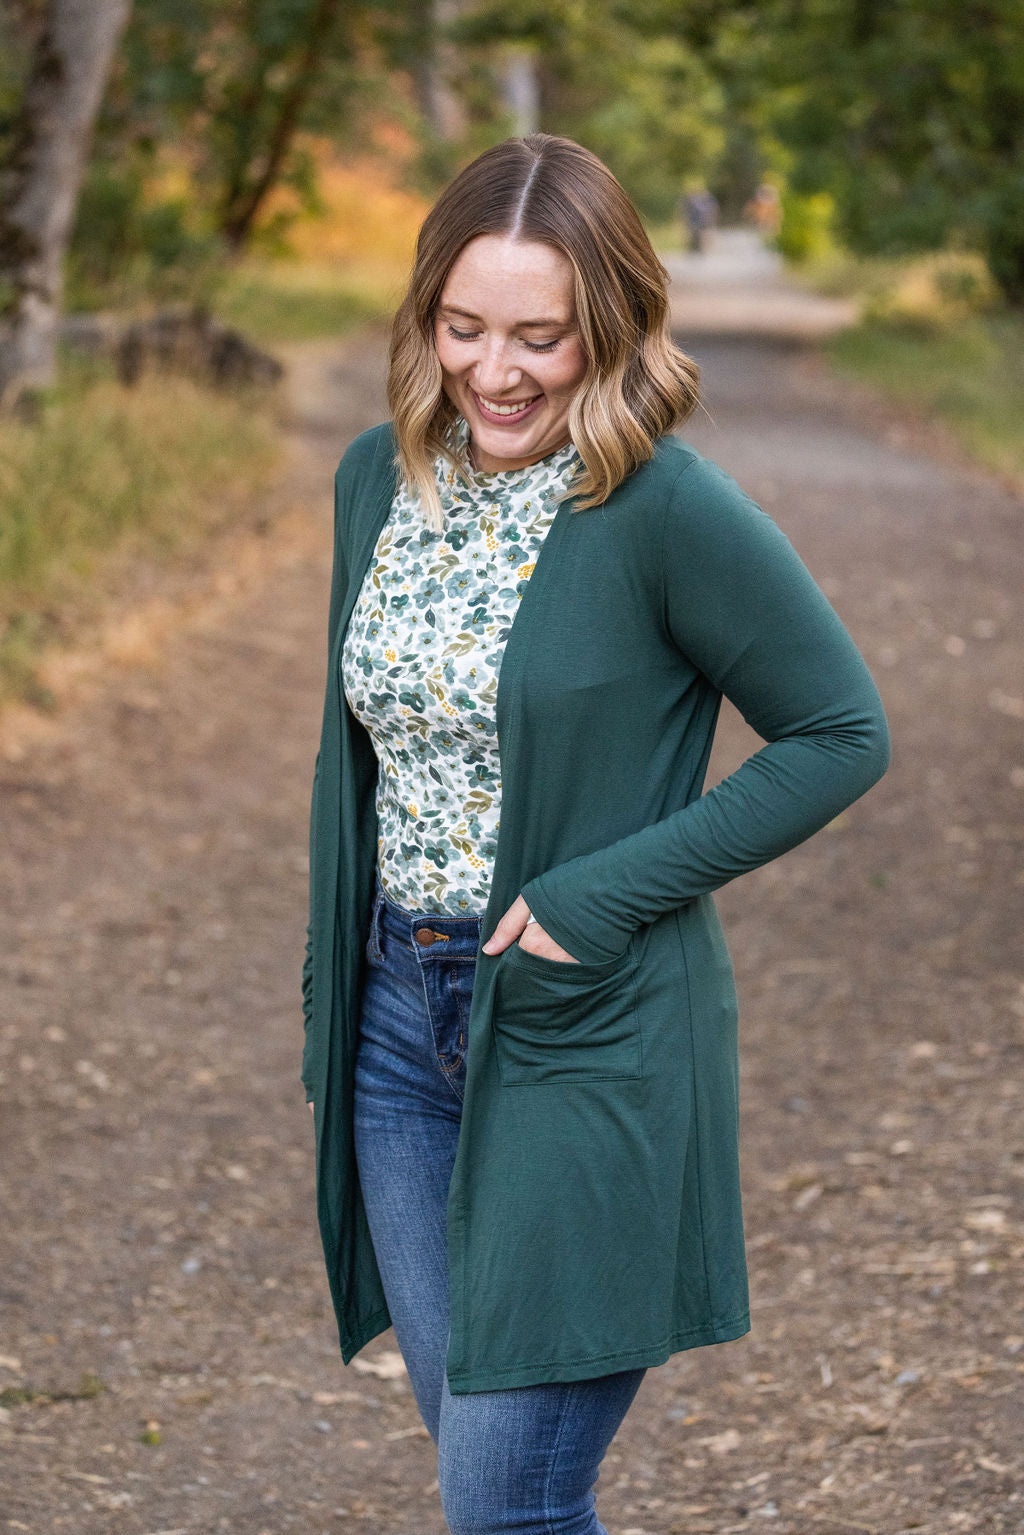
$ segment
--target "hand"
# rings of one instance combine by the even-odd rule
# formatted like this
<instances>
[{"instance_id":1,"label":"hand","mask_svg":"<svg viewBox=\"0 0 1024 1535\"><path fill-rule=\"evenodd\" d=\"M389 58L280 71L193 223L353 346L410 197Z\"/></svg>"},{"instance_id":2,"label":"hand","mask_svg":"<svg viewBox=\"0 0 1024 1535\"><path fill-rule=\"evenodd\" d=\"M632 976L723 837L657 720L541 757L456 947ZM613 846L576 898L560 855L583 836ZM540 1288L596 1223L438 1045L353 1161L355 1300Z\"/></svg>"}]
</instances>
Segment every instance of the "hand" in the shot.
<instances>
[{"instance_id":1,"label":"hand","mask_svg":"<svg viewBox=\"0 0 1024 1535\"><path fill-rule=\"evenodd\" d=\"M311 1113L315 1115L315 1105L313 1101L310 1101L308 1105Z\"/></svg>"},{"instance_id":2,"label":"hand","mask_svg":"<svg viewBox=\"0 0 1024 1535\"><path fill-rule=\"evenodd\" d=\"M536 921L526 926L531 913L525 900L520 894L499 921L494 932L482 946L484 952L491 954L500 953L514 941L519 940L519 946L527 952L543 957L570 963L580 963L557 944ZM529 932L529 942L523 942L521 938Z\"/></svg>"}]
</instances>

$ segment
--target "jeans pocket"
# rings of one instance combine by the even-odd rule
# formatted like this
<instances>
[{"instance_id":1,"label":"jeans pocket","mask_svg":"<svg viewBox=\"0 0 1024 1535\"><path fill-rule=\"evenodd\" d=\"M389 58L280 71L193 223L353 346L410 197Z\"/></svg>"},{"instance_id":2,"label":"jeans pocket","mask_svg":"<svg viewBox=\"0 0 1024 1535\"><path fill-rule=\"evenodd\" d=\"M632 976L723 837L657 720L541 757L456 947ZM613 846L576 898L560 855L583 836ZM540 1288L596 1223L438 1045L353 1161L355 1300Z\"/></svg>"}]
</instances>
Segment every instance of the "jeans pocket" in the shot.
<instances>
[{"instance_id":1,"label":"jeans pocket","mask_svg":"<svg viewBox=\"0 0 1024 1535\"><path fill-rule=\"evenodd\" d=\"M639 1078L643 1073L642 1040L635 976L637 957L632 940L626 951L612 961L600 963L572 963L530 954L513 943L502 953L495 981L493 1025L499 1076L504 1086L524 1086Z\"/></svg>"}]
</instances>

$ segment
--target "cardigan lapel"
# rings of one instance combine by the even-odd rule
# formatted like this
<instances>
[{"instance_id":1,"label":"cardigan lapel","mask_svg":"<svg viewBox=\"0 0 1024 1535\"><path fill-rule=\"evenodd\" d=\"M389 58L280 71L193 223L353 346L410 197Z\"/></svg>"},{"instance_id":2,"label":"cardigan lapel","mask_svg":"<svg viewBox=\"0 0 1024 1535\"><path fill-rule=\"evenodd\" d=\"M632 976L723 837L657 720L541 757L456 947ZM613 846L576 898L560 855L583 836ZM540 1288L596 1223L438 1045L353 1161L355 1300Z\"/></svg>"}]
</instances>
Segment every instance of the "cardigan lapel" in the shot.
<instances>
[{"instance_id":1,"label":"cardigan lapel","mask_svg":"<svg viewBox=\"0 0 1024 1535\"><path fill-rule=\"evenodd\" d=\"M533 611L538 608L554 567L556 553L578 497L570 496L562 499L534 562L534 567L507 633L498 672L495 696L496 730L499 760L503 773L510 764L503 749L512 730L518 685L522 676L523 658L528 654ZM397 472L391 460L374 480L375 509L362 528L362 537L351 563L347 591L342 606L330 661L331 673L337 684L339 706L343 716L347 706L343 685L341 655L347 629L379 536L387 520L398 484ZM502 899L505 842L500 821L492 870L491 896L484 916L483 939L488 936L505 910L493 911L491 907Z\"/></svg>"},{"instance_id":2,"label":"cardigan lapel","mask_svg":"<svg viewBox=\"0 0 1024 1535\"><path fill-rule=\"evenodd\" d=\"M515 763L508 753L509 742L513 735L526 658L530 653L530 642L540 615L545 590L553 574L557 550L563 540L577 497L572 495L562 500L536 557L533 569L507 634L499 666L495 695L496 732L500 769L503 780ZM489 897L482 926L481 942L486 941L510 903L504 896L505 847L516 828L506 835L508 819L499 817Z\"/></svg>"}]
</instances>

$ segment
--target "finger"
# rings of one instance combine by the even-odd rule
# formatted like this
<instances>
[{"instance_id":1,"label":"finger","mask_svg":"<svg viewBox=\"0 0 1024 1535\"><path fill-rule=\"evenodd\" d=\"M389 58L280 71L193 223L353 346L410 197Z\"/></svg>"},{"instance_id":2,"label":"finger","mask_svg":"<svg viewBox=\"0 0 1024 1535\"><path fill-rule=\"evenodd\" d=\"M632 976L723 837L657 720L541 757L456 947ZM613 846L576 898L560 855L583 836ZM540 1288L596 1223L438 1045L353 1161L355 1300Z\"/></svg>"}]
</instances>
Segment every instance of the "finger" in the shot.
<instances>
[{"instance_id":1,"label":"finger","mask_svg":"<svg viewBox=\"0 0 1024 1535\"><path fill-rule=\"evenodd\" d=\"M506 924L505 917L498 924L493 934L482 945L483 951L489 954L496 954L502 952L514 939L516 935Z\"/></svg>"},{"instance_id":2,"label":"finger","mask_svg":"<svg viewBox=\"0 0 1024 1535\"><path fill-rule=\"evenodd\" d=\"M532 925L529 931L533 935L526 943L520 937L520 946L526 949L526 952L553 959L563 963L580 963L576 958L563 948L537 923Z\"/></svg>"},{"instance_id":3,"label":"finger","mask_svg":"<svg viewBox=\"0 0 1024 1535\"><path fill-rule=\"evenodd\" d=\"M530 914L528 906L522 896L517 896L516 900L500 919L493 933L482 946L483 950L489 954L500 953L510 944L517 939L525 927Z\"/></svg>"}]
</instances>

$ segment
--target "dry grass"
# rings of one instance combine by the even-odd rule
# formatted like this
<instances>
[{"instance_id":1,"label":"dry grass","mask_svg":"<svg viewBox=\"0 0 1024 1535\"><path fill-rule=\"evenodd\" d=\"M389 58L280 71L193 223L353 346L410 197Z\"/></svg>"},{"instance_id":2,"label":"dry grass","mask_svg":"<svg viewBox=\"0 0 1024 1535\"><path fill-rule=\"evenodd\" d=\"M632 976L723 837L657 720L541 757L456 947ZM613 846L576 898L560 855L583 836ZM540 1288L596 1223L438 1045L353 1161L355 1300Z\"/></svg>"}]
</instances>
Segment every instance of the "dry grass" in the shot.
<instances>
[{"instance_id":1,"label":"dry grass","mask_svg":"<svg viewBox=\"0 0 1024 1535\"><path fill-rule=\"evenodd\" d=\"M1000 474L1017 487L1024 487L1024 438L1019 427L1024 410L1024 314L1003 306L984 259L976 253L950 250L899 260L862 260L840 252L795 274L819 292L858 297L862 304L863 324L836 337L828 347L835 366L907 409L909 415L936 426L980 464Z\"/></svg>"},{"instance_id":2,"label":"dry grass","mask_svg":"<svg viewBox=\"0 0 1024 1535\"><path fill-rule=\"evenodd\" d=\"M268 399L213 392L183 377L149 377L132 391L92 370L72 366L32 421L6 420L0 424L0 499L5 511L0 527L0 698L46 696L35 685L37 663L45 648L72 635L85 614L95 613L139 557L158 562L180 555L214 528L229 524L270 472L279 455L273 407Z\"/></svg>"},{"instance_id":3,"label":"dry grass","mask_svg":"<svg viewBox=\"0 0 1024 1535\"><path fill-rule=\"evenodd\" d=\"M1024 441L1020 424L1024 414L1024 317L1007 311L997 312L933 326L884 318L869 319L860 327L840 335L830 344L830 353L837 366L945 430L980 463L1002 475L1018 487L1024 487Z\"/></svg>"},{"instance_id":4,"label":"dry grass","mask_svg":"<svg viewBox=\"0 0 1024 1535\"><path fill-rule=\"evenodd\" d=\"M150 377L128 391L96 365L67 360L57 389L43 400L33 420L0 420L0 702L17 698L45 705L52 700L53 650L79 634L84 620L117 621L121 645L141 643L122 597L131 588L138 600L138 570L178 565L215 532L252 513L253 492L267 480L282 443L274 406L267 397L217 393L181 377ZM340 335L391 313L401 298L428 201L398 185L403 145L381 145L381 154L342 165L327 141L309 140L307 146L317 161L321 208L316 215L298 212L293 192L281 188L267 207L257 251L218 276L212 303L216 312L263 346ZM188 189L186 168L172 166L153 194L165 197ZM160 580L149 579L145 611L150 614ZM286 231L271 256L273 229Z\"/></svg>"}]
</instances>

